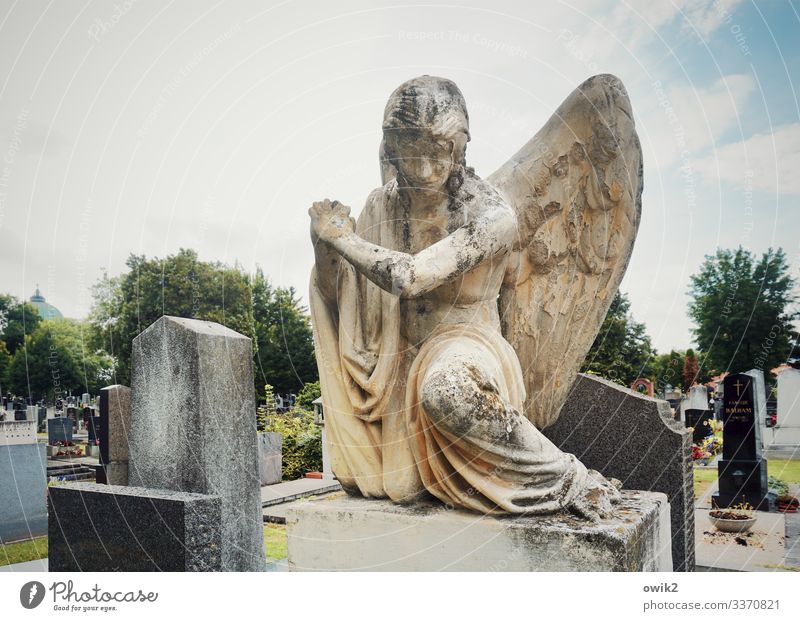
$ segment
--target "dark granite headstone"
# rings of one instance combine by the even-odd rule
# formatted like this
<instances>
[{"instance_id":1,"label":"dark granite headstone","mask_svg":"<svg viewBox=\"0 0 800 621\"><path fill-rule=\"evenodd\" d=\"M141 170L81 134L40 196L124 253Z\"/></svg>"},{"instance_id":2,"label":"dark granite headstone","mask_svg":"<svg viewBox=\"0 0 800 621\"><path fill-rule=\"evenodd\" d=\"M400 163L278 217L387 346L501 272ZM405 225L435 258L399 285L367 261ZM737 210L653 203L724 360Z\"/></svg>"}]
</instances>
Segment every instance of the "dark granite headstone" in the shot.
<instances>
[{"instance_id":1,"label":"dark granite headstone","mask_svg":"<svg viewBox=\"0 0 800 621\"><path fill-rule=\"evenodd\" d=\"M624 489L665 492L670 502L672 551L674 571L695 571L693 466L691 456L691 436L683 424L673 419L668 402L635 393L627 388L595 376L579 374L556 422L542 432L562 450L574 454L588 467L597 470L607 477L615 477L622 481Z\"/></svg>"},{"instance_id":2,"label":"dark granite headstone","mask_svg":"<svg viewBox=\"0 0 800 621\"><path fill-rule=\"evenodd\" d=\"M686 409L684 413L685 419L685 424L687 428L693 428L693 444L699 444L706 437L711 434L711 427L704 423L713 419L713 410Z\"/></svg>"},{"instance_id":3,"label":"dark granite headstone","mask_svg":"<svg viewBox=\"0 0 800 621\"><path fill-rule=\"evenodd\" d=\"M26 421L27 419L27 412L24 410L15 410L14 413L14 420L17 421Z\"/></svg>"},{"instance_id":4,"label":"dark granite headstone","mask_svg":"<svg viewBox=\"0 0 800 621\"><path fill-rule=\"evenodd\" d=\"M756 392L756 380L749 374L733 374L724 378L723 413L723 457L718 461L719 483L719 492L712 496L712 503L716 506L724 508L746 502L759 509L768 509L767 461L762 459L761 450L760 425L757 420L757 401L760 397Z\"/></svg>"},{"instance_id":5,"label":"dark granite headstone","mask_svg":"<svg viewBox=\"0 0 800 621\"><path fill-rule=\"evenodd\" d=\"M88 483L74 483L50 487L48 497L49 523L49 571L221 571L221 508L219 496Z\"/></svg>"},{"instance_id":6,"label":"dark granite headstone","mask_svg":"<svg viewBox=\"0 0 800 621\"><path fill-rule=\"evenodd\" d=\"M87 441L90 444L96 444L102 433L101 428L101 416L89 416L87 423L87 430L88 434Z\"/></svg>"},{"instance_id":7,"label":"dark granite headstone","mask_svg":"<svg viewBox=\"0 0 800 621\"><path fill-rule=\"evenodd\" d=\"M48 433L48 444L52 445L60 441L71 441L73 437L73 428L72 421L65 417L48 419L47 423Z\"/></svg>"}]
</instances>

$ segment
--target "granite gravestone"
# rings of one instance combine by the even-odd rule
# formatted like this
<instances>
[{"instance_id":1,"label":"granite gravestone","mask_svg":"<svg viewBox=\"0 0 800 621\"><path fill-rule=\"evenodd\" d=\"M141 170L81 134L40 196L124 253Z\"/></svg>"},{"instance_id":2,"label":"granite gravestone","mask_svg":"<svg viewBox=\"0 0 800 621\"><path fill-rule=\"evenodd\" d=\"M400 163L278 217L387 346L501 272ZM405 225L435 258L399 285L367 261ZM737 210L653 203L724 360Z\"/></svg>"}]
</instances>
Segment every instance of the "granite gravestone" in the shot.
<instances>
[{"instance_id":1,"label":"granite gravestone","mask_svg":"<svg viewBox=\"0 0 800 621\"><path fill-rule=\"evenodd\" d=\"M64 417L48 419L47 423L48 439L48 444L53 445L59 442L72 441L73 435L73 425L71 419Z\"/></svg>"},{"instance_id":2,"label":"granite gravestone","mask_svg":"<svg viewBox=\"0 0 800 621\"><path fill-rule=\"evenodd\" d=\"M711 428L707 422L713 420L713 411L706 409L686 409L684 413L686 428L693 428L693 444L700 444L707 436L711 434Z\"/></svg>"},{"instance_id":3,"label":"granite gravestone","mask_svg":"<svg viewBox=\"0 0 800 621\"><path fill-rule=\"evenodd\" d=\"M563 451L572 453L588 467L597 469L622 481L624 488L664 492L670 501L672 557L674 571L695 571L694 497L690 434L684 425L673 419L668 402L635 393L613 382L591 375L579 374L571 389L570 395L555 423L544 429L544 434Z\"/></svg>"},{"instance_id":4,"label":"granite gravestone","mask_svg":"<svg viewBox=\"0 0 800 621\"><path fill-rule=\"evenodd\" d=\"M163 316L134 339L132 351L132 399L129 474L129 485L212 495L221 497L222 569L228 571L262 571L265 564L258 458L252 347L250 339L217 323L167 316Z\"/></svg>"},{"instance_id":5,"label":"granite gravestone","mask_svg":"<svg viewBox=\"0 0 800 621\"><path fill-rule=\"evenodd\" d=\"M49 566L51 571L215 571L221 570L220 503L219 497L164 490L149 490L138 488L88 483L73 483L50 488L48 496L49 520Z\"/></svg>"},{"instance_id":6,"label":"granite gravestone","mask_svg":"<svg viewBox=\"0 0 800 621\"><path fill-rule=\"evenodd\" d=\"M724 379L723 398L723 457L718 461L719 483L719 491L712 496L712 504L723 509L746 502L759 509L768 510L767 460L763 459L760 434L761 430L757 420L759 413L759 405L765 401L765 396L758 394L758 380L750 374L731 374Z\"/></svg>"}]
</instances>

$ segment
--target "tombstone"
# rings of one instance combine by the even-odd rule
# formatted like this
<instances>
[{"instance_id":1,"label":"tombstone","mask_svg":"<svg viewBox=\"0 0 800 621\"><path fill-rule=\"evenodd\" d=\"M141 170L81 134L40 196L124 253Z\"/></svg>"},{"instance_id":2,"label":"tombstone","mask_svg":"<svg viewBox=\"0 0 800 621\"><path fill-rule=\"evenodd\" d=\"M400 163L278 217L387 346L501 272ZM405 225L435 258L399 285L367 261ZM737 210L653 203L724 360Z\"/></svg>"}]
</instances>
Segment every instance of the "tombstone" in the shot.
<instances>
[{"instance_id":1,"label":"tombstone","mask_svg":"<svg viewBox=\"0 0 800 621\"><path fill-rule=\"evenodd\" d=\"M37 430L41 431L45 430L46 421L48 412L46 407L40 406L37 410Z\"/></svg>"},{"instance_id":2,"label":"tombstone","mask_svg":"<svg viewBox=\"0 0 800 621\"><path fill-rule=\"evenodd\" d=\"M53 445L60 441L72 441L73 435L73 428L72 421L64 417L48 419L47 424L48 444Z\"/></svg>"},{"instance_id":3,"label":"tombstone","mask_svg":"<svg viewBox=\"0 0 800 621\"><path fill-rule=\"evenodd\" d=\"M332 469L330 453L328 447L328 438L325 423L323 403L321 396L312 402L314 411L314 420L315 424L321 427L322 453L322 459L323 471L322 473L323 479L329 479L333 480L335 478Z\"/></svg>"},{"instance_id":4,"label":"tombstone","mask_svg":"<svg viewBox=\"0 0 800 621\"><path fill-rule=\"evenodd\" d=\"M684 413L684 421L686 428L693 428L693 443L699 445L706 437L712 433L712 429L707 423L713 419L713 411L705 409L686 409Z\"/></svg>"},{"instance_id":5,"label":"tombstone","mask_svg":"<svg viewBox=\"0 0 800 621\"><path fill-rule=\"evenodd\" d=\"M769 430L771 434L770 441L767 445L771 453L777 456L795 459L800 448L800 370L793 368L787 368L780 372L777 379L777 418L775 427Z\"/></svg>"},{"instance_id":6,"label":"tombstone","mask_svg":"<svg viewBox=\"0 0 800 621\"><path fill-rule=\"evenodd\" d=\"M762 457L760 417L765 415L766 396L764 392L763 374L760 370L745 374L731 374L724 379L723 408L723 455L718 464L719 491L712 496L712 505L724 508L746 502L760 510L768 510L767 462Z\"/></svg>"},{"instance_id":7,"label":"tombstone","mask_svg":"<svg viewBox=\"0 0 800 621\"><path fill-rule=\"evenodd\" d=\"M105 482L112 485L128 485L129 453L128 442L131 429L131 388L121 385L113 385L101 388L99 400L100 423L99 427L100 435L100 460Z\"/></svg>"},{"instance_id":8,"label":"tombstone","mask_svg":"<svg viewBox=\"0 0 800 621\"><path fill-rule=\"evenodd\" d=\"M28 419L26 410L15 410L14 413L14 420L17 421L27 421Z\"/></svg>"},{"instance_id":9,"label":"tombstone","mask_svg":"<svg viewBox=\"0 0 800 621\"><path fill-rule=\"evenodd\" d=\"M40 536L47 534L47 514L45 502L46 488L46 464L45 445L37 443L35 421L12 421L8 420L0 424L0 543Z\"/></svg>"},{"instance_id":10,"label":"tombstone","mask_svg":"<svg viewBox=\"0 0 800 621\"><path fill-rule=\"evenodd\" d=\"M89 393L83 393L81 397L81 401L80 401L82 405L88 405L90 402L90 397Z\"/></svg>"},{"instance_id":11,"label":"tombstone","mask_svg":"<svg viewBox=\"0 0 800 621\"><path fill-rule=\"evenodd\" d=\"M100 437L100 424L101 418L98 416L89 416L87 420L87 443L96 445Z\"/></svg>"},{"instance_id":12,"label":"tombstone","mask_svg":"<svg viewBox=\"0 0 800 621\"><path fill-rule=\"evenodd\" d=\"M261 486L276 484L281 482L282 478L282 437L280 433L272 432L264 432L258 434L259 472Z\"/></svg>"},{"instance_id":13,"label":"tombstone","mask_svg":"<svg viewBox=\"0 0 800 621\"><path fill-rule=\"evenodd\" d=\"M250 339L221 325L205 321L163 316L134 339L132 353L132 393L129 474L129 485L218 496L222 506L222 569L230 571L261 571L265 566L262 513L259 478L252 347Z\"/></svg>"},{"instance_id":14,"label":"tombstone","mask_svg":"<svg viewBox=\"0 0 800 621\"><path fill-rule=\"evenodd\" d=\"M694 499L690 434L682 424L674 420L667 402L635 393L624 387L596 376L579 374L556 422L542 432L563 451L572 453L587 466L622 481L624 489L645 490L666 493L670 506L673 571L695 571L695 554Z\"/></svg>"},{"instance_id":15,"label":"tombstone","mask_svg":"<svg viewBox=\"0 0 800 621\"><path fill-rule=\"evenodd\" d=\"M217 571L221 568L221 510L219 497L166 490L145 490L138 488L88 483L70 483L50 488L48 496L49 522L48 560L50 571Z\"/></svg>"}]
</instances>

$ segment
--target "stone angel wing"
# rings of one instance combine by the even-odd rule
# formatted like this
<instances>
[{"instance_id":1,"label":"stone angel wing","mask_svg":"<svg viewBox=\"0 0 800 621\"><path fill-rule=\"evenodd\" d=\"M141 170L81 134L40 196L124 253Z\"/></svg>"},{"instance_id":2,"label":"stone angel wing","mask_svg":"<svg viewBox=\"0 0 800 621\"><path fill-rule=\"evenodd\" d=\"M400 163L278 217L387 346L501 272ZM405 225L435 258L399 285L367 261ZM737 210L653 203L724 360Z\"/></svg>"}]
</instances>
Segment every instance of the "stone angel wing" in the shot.
<instances>
[{"instance_id":1,"label":"stone angel wing","mask_svg":"<svg viewBox=\"0 0 800 621\"><path fill-rule=\"evenodd\" d=\"M642 154L627 93L619 78L600 74L587 80L568 96L544 126L520 151L487 179L517 212L520 233L514 248L515 257L500 293L500 307L503 336L511 343L521 361L527 395L524 414L541 430L556 421L584 358L595 339L627 267L640 220L642 183Z\"/></svg>"}]
</instances>

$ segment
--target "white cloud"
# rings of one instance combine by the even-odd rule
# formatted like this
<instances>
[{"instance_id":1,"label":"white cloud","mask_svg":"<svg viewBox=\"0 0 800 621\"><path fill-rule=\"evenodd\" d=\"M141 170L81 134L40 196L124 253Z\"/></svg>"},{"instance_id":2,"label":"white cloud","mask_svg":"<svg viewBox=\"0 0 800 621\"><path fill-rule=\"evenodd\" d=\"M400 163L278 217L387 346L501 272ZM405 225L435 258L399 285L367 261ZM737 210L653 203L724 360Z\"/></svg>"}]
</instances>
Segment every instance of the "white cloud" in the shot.
<instances>
[{"instance_id":1,"label":"white cloud","mask_svg":"<svg viewBox=\"0 0 800 621\"><path fill-rule=\"evenodd\" d=\"M797 171L800 170L800 123L794 123L777 128L770 133L759 133L739 142L728 144L696 163L697 170L709 180L727 182L746 190L761 190L774 193L800 194L800 176Z\"/></svg>"},{"instance_id":2,"label":"white cloud","mask_svg":"<svg viewBox=\"0 0 800 621\"><path fill-rule=\"evenodd\" d=\"M670 88L662 84L654 84L651 92L635 93L637 104L637 123L647 161L664 170L679 161L692 160L701 155L725 133L738 127L743 110L755 88L755 80L749 75L728 75L704 88L681 85Z\"/></svg>"}]
</instances>

